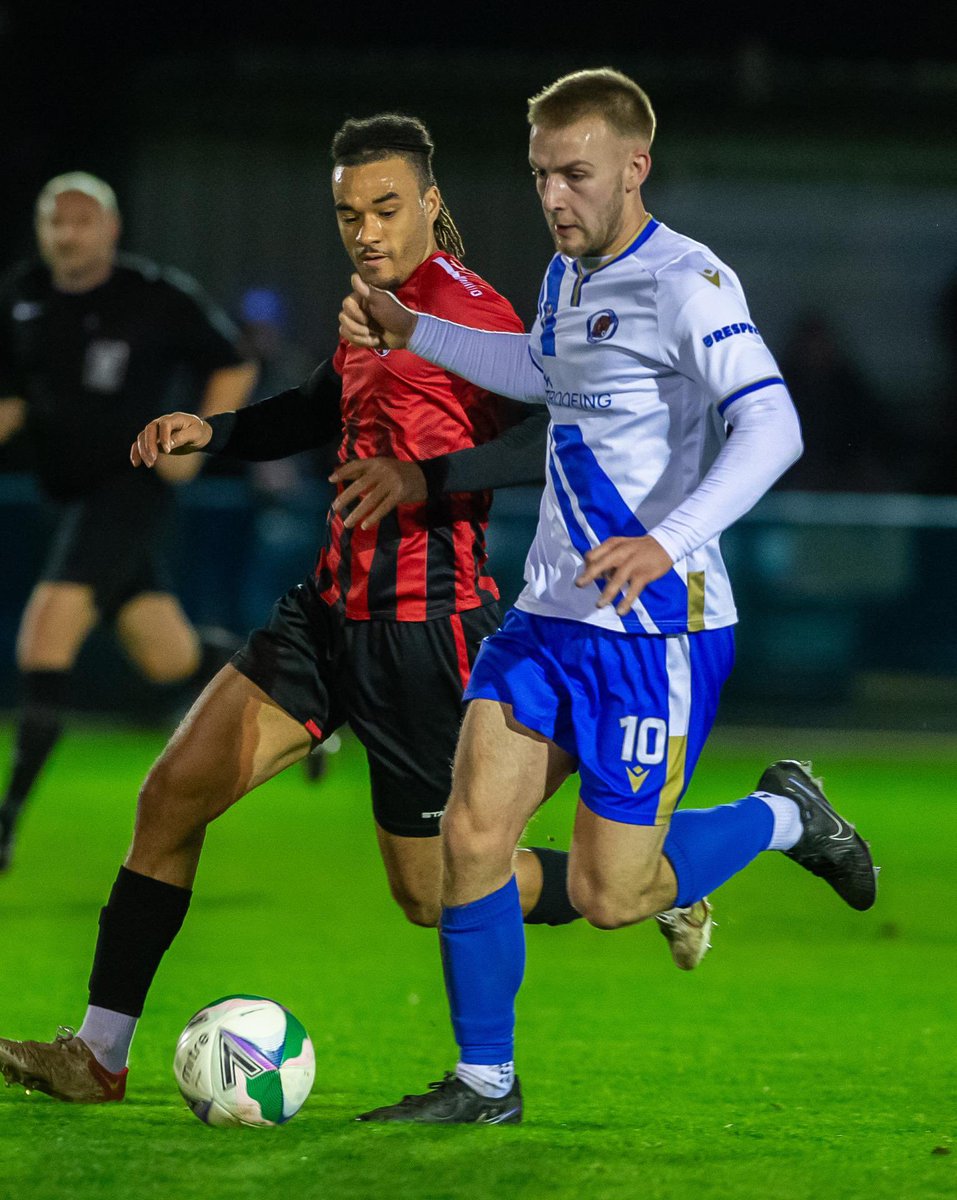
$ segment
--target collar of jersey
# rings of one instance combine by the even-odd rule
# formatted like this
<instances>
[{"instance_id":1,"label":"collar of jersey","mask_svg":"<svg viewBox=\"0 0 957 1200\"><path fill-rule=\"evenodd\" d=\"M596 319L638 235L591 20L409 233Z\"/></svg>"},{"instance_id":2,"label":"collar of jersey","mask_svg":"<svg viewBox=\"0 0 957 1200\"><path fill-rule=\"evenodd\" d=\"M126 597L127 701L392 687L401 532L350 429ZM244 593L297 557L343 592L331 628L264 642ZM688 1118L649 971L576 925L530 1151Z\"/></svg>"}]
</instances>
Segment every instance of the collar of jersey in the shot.
<instances>
[{"instance_id":1,"label":"collar of jersey","mask_svg":"<svg viewBox=\"0 0 957 1200\"><path fill-rule=\"evenodd\" d=\"M405 281L396 288L394 294L398 296L413 284L421 272L438 258L443 257L450 260L454 257L439 248L417 266Z\"/></svg>"},{"instance_id":2,"label":"collar of jersey","mask_svg":"<svg viewBox=\"0 0 957 1200\"><path fill-rule=\"evenodd\" d=\"M645 243L660 225L649 212L632 241L616 256L605 261L601 261L597 266L586 270L579 259L573 260L577 276L573 289L570 304L575 307L579 302L583 285L594 275L634 253L639 247Z\"/></svg>"}]
</instances>

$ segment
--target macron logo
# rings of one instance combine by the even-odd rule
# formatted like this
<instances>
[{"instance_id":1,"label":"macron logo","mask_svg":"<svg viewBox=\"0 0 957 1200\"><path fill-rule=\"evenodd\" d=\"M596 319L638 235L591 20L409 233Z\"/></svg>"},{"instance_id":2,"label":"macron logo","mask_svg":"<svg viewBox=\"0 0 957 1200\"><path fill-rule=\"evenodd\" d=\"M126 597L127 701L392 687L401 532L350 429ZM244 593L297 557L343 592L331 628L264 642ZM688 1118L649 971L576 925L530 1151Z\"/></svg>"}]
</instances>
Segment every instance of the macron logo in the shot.
<instances>
[{"instance_id":1,"label":"macron logo","mask_svg":"<svg viewBox=\"0 0 957 1200\"><path fill-rule=\"evenodd\" d=\"M471 296L477 298L483 296L483 291L477 287L475 281L462 272L456 269L452 264L442 257L438 257L435 261L444 271L463 286Z\"/></svg>"}]
</instances>

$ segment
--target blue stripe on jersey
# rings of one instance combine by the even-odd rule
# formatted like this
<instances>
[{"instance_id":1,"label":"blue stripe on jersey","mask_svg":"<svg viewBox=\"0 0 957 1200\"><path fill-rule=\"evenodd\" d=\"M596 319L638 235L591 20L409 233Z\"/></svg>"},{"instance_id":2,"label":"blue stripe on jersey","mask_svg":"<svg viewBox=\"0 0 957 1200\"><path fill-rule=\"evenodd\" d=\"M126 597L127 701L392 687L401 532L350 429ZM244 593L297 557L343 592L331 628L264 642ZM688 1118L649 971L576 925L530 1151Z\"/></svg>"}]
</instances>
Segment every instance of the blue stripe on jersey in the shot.
<instances>
[{"instance_id":1,"label":"blue stripe on jersey","mask_svg":"<svg viewBox=\"0 0 957 1200\"><path fill-rule=\"evenodd\" d=\"M646 535L647 531L626 503L611 480L601 468L592 450L586 443L578 425L553 425L553 445L569 484L574 492L580 508L600 544L609 538L617 536L638 537ZM685 620L687 615L687 587L673 567L664 577L647 585L641 594L641 602L656 625ZM563 507L563 514L571 534L573 528Z\"/></svg>"},{"instance_id":2,"label":"blue stripe on jersey","mask_svg":"<svg viewBox=\"0 0 957 1200\"><path fill-rule=\"evenodd\" d=\"M718 405L718 412L723 415L726 410L732 403L746 395L769 386L779 384L784 385L784 380L780 377L769 377L739 389L728 396Z\"/></svg>"},{"instance_id":3,"label":"blue stripe on jersey","mask_svg":"<svg viewBox=\"0 0 957 1200\"><path fill-rule=\"evenodd\" d=\"M561 284L565 270L565 263L561 256L556 255L549 267L545 281L545 295L542 311L541 351L543 356L555 356L555 329Z\"/></svg>"},{"instance_id":4,"label":"blue stripe on jersey","mask_svg":"<svg viewBox=\"0 0 957 1200\"><path fill-rule=\"evenodd\" d=\"M554 462L550 458L549 467L552 481L563 517L572 542L583 558L591 548L588 537L577 521L571 502L565 490ZM644 628L634 611L630 611L623 616L618 614L626 630L632 633L645 633ZM604 591L605 582L597 578L595 585L600 592ZM619 593L618 598L619 601L623 593Z\"/></svg>"}]
</instances>

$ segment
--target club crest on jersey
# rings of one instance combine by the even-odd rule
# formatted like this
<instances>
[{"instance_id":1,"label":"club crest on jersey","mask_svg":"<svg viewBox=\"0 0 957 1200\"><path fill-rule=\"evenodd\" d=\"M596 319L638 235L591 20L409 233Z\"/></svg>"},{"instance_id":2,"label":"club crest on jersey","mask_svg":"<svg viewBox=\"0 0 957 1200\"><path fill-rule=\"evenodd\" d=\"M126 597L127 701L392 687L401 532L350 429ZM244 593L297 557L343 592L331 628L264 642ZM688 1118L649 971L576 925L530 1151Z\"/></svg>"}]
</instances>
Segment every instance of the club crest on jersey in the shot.
<instances>
[{"instance_id":1,"label":"club crest on jersey","mask_svg":"<svg viewBox=\"0 0 957 1200\"><path fill-rule=\"evenodd\" d=\"M587 340L591 345L607 340L612 337L619 327L619 319L616 313L609 308L590 315L587 321Z\"/></svg>"}]
</instances>

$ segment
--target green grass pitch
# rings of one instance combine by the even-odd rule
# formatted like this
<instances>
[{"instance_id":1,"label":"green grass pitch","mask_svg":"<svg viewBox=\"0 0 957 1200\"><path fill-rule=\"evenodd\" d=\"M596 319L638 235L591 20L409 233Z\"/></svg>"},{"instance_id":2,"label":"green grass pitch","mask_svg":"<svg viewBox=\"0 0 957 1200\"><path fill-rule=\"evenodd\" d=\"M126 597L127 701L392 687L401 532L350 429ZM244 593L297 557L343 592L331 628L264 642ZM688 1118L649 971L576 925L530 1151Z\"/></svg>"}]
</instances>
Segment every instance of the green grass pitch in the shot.
<instances>
[{"instance_id":1,"label":"green grass pitch","mask_svg":"<svg viewBox=\"0 0 957 1200\"><path fill-rule=\"evenodd\" d=\"M0 1089L0 1196L198 1200L265 1197L445 1200L603 1198L767 1200L905 1200L957 1196L955 1141L957 742L765 732L715 735L684 803L701 806L744 795L768 761L783 754L814 757L832 796L870 838L884 870L878 907L862 916L780 855L766 855L717 894L716 947L694 975L674 970L664 941L651 926L605 934L583 925L529 930L526 981L519 1003L518 1063L527 1095L523 1127L408 1128L355 1125L354 1113L423 1087L454 1062L434 932L407 926L389 898L375 848L362 751L348 741L324 784L313 788L295 768L226 815L208 838L194 904L183 933L162 967L134 1044L128 1101L116 1107L70 1108L41 1096ZM127 845L137 782L162 745L162 735L85 731L67 736L36 793L15 870L0 883L0 1034L41 1038L81 1019L98 912ZM181 1103L170 1071L174 1043L188 1016L206 1001L232 991L274 995L300 1016L314 1039L319 1066L313 1094L300 1114L283 1129L217 1131L201 1125ZM566 846L575 802L568 788L533 823L529 842Z\"/></svg>"}]
</instances>

